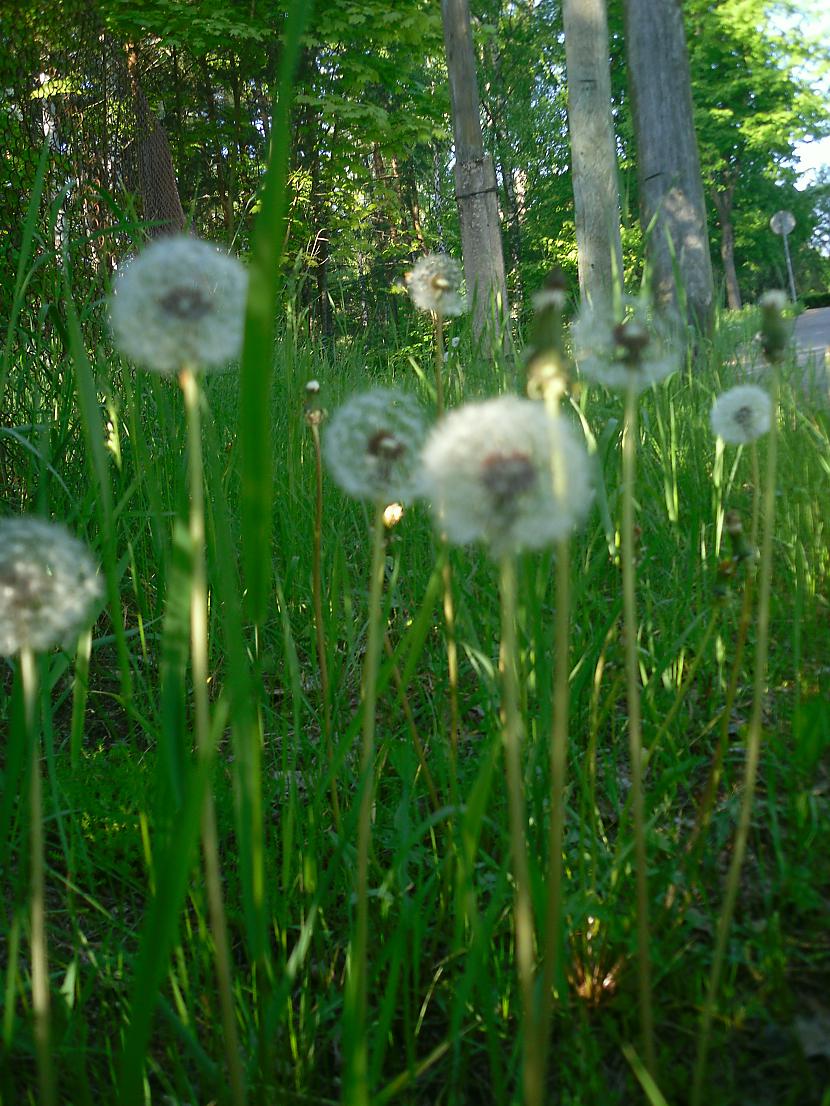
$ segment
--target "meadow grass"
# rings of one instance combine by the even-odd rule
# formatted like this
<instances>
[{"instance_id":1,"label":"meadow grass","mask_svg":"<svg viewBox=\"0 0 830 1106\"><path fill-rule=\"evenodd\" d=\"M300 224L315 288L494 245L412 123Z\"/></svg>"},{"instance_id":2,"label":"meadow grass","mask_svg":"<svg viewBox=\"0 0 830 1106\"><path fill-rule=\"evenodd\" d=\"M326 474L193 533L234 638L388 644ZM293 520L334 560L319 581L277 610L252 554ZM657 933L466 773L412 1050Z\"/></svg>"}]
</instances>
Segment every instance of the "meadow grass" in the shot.
<instances>
[{"instance_id":1,"label":"meadow grass","mask_svg":"<svg viewBox=\"0 0 830 1106\"><path fill-rule=\"evenodd\" d=\"M204 379L204 478L211 755L193 759L186 413L177 385L122 364L98 325L99 308L73 286L78 317L20 311L10 352L5 425L0 431L4 513L42 512L63 521L98 553L111 602L76 657L61 651L37 658L42 741L46 921L51 993L51 1050L60 1103L193 1103L230 1100L208 895L197 859L203 796L213 794L231 957L234 1011L249 1102L340 1102L355 1026L344 1020L344 994L356 924L361 773L361 680L368 637L372 509L349 500L325 477L320 571L324 633L317 633L312 558L317 483L314 442L305 423L306 381L317 378L329 412L351 393L382 383L416 394L434 410L429 323L365 342L345 337L326 350L302 340L287 320L274 345L264 471L273 501L273 541L259 551L272 582L255 626L249 619L239 567L243 528L238 374ZM371 1103L461 1104L521 1102L521 1004L515 961L509 815L501 748L499 575L481 548L442 550L425 508L414 504L386 535L381 616L390 650L378 658L374 791L367 877L366 1082ZM650 935L658 1088L667 1103L686 1103L739 809L756 631L750 624L729 718L722 718L740 622L745 565L725 580L717 565L729 556L723 513L736 508L749 528L755 494L750 451L716 447L707 422L713 397L737 377L731 357L743 334L729 317L695 364L641 397L637 432L636 563ZM803 398L792 365L782 367L769 655L758 782L742 878L711 1027L708 1101L826 1103L827 1059L804 1045L810 1025L822 1024L828 972L830 629L828 621L830 418ZM620 539L622 399L584 386L562 414L585 429L596 467L597 499L585 527L570 540L570 717L561 904L564 932L556 971L549 1066L551 1102L615 1104L637 1100L647 1079L639 1044L635 852L631 821ZM535 919L546 917L555 618L554 554L520 556L516 571L516 652L531 905ZM30 936L28 761L4 750L0 851L4 888L0 1093L7 1104L38 1102ZM451 323L463 340L442 384L446 404L525 387L521 368L499 357L474 356L466 321ZM457 752L448 739L448 673L442 610L442 555L452 564L459 712ZM723 727L729 740L705 841L691 862L687 848ZM18 719L24 708L19 672L9 663L0 684L0 715ZM318 648L325 648L332 749L328 750ZM412 738L413 725L424 749L434 796ZM337 819L331 801L333 776L342 802Z\"/></svg>"}]
</instances>

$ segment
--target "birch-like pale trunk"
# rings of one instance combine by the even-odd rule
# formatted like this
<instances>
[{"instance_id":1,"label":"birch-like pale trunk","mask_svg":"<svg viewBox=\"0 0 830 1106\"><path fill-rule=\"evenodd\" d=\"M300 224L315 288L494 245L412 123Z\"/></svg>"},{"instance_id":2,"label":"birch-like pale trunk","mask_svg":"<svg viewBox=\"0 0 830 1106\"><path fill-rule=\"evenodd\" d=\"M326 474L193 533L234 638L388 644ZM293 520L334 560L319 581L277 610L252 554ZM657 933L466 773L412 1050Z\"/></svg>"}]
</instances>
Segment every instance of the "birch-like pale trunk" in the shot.
<instances>
[{"instance_id":1,"label":"birch-like pale trunk","mask_svg":"<svg viewBox=\"0 0 830 1106\"><path fill-rule=\"evenodd\" d=\"M636 142L642 228L648 231L647 249L656 301L665 306L678 302L679 292L675 278L675 268L683 288L689 319L705 330L710 326L714 301L713 280L700 163L694 126L689 63L680 0L624 0L626 49Z\"/></svg>"},{"instance_id":2,"label":"birch-like pale trunk","mask_svg":"<svg viewBox=\"0 0 830 1106\"><path fill-rule=\"evenodd\" d=\"M464 267L469 299L474 308L473 323L475 336L482 336L491 317L491 303L495 300L500 325L506 327L509 316L495 173L492 158L484 150L479 111L479 98L468 0L441 0L455 146L455 190L459 208Z\"/></svg>"},{"instance_id":3,"label":"birch-like pale trunk","mask_svg":"<svg viewBox=\"0 0 830 1106\"><path fill-rule=\"evenodd\" d=\"M594 300L611 298L615 284L621 286L623 274L616 150L611 111L611 91L606 0L563 0L568 93L568 109L580 290L582 297Z\"/></svg>"}]
</instances>

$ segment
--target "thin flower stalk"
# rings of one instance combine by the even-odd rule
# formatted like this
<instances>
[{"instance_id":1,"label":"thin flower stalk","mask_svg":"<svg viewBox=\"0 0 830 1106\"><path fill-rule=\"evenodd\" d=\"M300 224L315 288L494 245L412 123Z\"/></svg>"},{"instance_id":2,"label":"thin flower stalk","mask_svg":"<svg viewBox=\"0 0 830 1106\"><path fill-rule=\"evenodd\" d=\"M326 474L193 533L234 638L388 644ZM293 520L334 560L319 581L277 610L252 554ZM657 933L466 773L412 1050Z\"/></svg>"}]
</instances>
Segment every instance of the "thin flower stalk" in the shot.
<instances>
[{"instance_id":1,"label":"thin flower stalk","mask_svg":"<svg viewBox=\"0 0 830 1106\"><path fill-rule=\"evenodd\" d=\"M763 532L759 573L757 630L752 709L748 729L742 800L720 918L718 924L714 956L701 1021L691 1099L692 1106L700 1106L704 1093L711 1029L746 849L760 757L763 701L766 682L768 648L777 460L777 433L776 420L773 414L768 438L763 506ZM770 398L772 413L777 411L778 380L775 363L772 357Z\"/></svg>"},{"instance_id":2,"label":"thin flower stalk","mask_svg":"<svg viewBox=\"0 0 830 1106\"><path fill-rule=\"evenodd\" d=\"M377 682L383 638L381 605L383 586L385 543L383 504L379 502L375 508L372 536L367 641L363 674L362 734L359 778L360 800L358 819L355 929L350 951L346 986L344 1015L349 1041L344 1101L353 1106L369 1106L367 1020L368 996L368 872L371 831L371 815L374 787Z\"/></svg>"},{"instance_id":3,"label":"thin flower stalk","mask_svg":"<svg viewBox=\"0 0 830 1106\"><path fill-rule=\"evenodd\" d=\"M312 558L312 585L316 643L320 680L320 688L323 710L323 734L330 780L330 789L335 830L340 834L341 822L339 800L334 762L331 709L331 701L326 644L322 589L323 470L319 427L323 416L322 409L313 401L307 405L306 418L312 437L315 461L315 511ZM306 387L310 398L315 396L318 389L311 388L311 383Z\"/></svg>"},{"instance_id":4,"label":"thin flower stalk","mask_svg":"<svg viewBox=\"0 0 830 1106\"><path fill-rule=\"evenodd\" d=\"M20 652L20 667L24 706L24 723L31 753L30 772L30 832L32 1001L34 1016L34 1029L40 1098L44 1106L56 1106L56 1085L50 1045L51 1022L45 900L45 872L42 791L40 763L40 740L36 722L37 679L34 653L30 647L23 647Z\"/></svg>"},{"instance_id":5,"label":"thin flower stalk","mask_svg":"<svg viewBox=\"0 0 830 1106\"><path fill-rule=\"evenodd\" d=\"M190 501L189 533L191 545L191 663L194 705L194 724L197 756L204 762L212 756L208 688L208 617L205 548L204 496L201 433L201 393L196 372L190 368L182 368L179 379L185 402L188 446L188 470ZM212 792L208 789L205 795L201 828L206 891L210 916L231 1096L234 1106L243 1106L246 1098L234 1009L228 935L222 891L215 809Z\"/></svg>"},{"instance_id":6,"label":"thin flower stalk","mask_svg":"<svg viewBox=\"0 0 830 1106\"><path fill-rule=\"evenodd\" d=\"M522 1016L522 1079L525 1106L542 1106L544 1073L535 1014L534 992L535 972L534 929L526 832L526 815L522 781L521 748L523 730L519 704L518 652L516 628L517 624L517 589L515 559L509 552L501 558L500 577L501 619L501 655L503 738L505 761L511 850L515 888L514 912L515 950Z\"/></svg>"},{"instance_id":7,"label":"thin flower stalk","mask_svg":"<svg viewBox=\"0 0 830 1106\"><path fill-rule=\"evenodd\" d=\"M459 725L458 677L459 671L452 566L447 545L446 536L442 534L440 539L443 549L442 577L443 593L442 599L447 659L450 722L451 790L455 790ZM433 318L435 331L436 393L436 412L439 419L443 416L445 409L443 375L445 346L444 335L444 316L441 310L433 310Z\"/></svg>"},{"instance_id":8,"label":"thin flower stalk","mask_svg":"<svg viewBox=\"0 0 830 1106\"><path fill-rule=\"evenodd\" d=\"M642 770L643 754L642 748L639 673L637 654L638 635L636 601L636 575L634 559L634 495L638 425L638 406L637 387L633 382L626 393L623 447L621 559L622 563L625 661L627 691L632 810L635 849L638 955L638 981L641 1029L646 1070L656 1077L656 1058L653 1015L650 955L649 908L647 877L647 858Z\"/></svg>"},{"instance_id":9,"label":"thin flower stalk","mask_svg":"<svg viewBox=\"0 0 830 1106\"><path fill-rule=\"evenodd\" d=\"M721 724L718 744L687 847L687 854L691 857L690 872L694 874L701 855L703 841L711 819L722 776L724 763L729 744L730 729L734 705L740 680L747 637L752 618L755 576L753 567L749 565L744 579L742 603L732 656L732 665L723 709L720 719ZM760 505L760 480L757 447L754 440L751 445L753 480L753 495L751 533L749 551L754 558L757 547Z\"/></svg>"},{"instance_id":10,"label":"thin flower stalk","mask_svg":"<svg viewBox=\"0 0 830 1106\"><path fill-rule=\"evenodd\" d=\"M569 654L570 620L570 535L564 534L555 545L555 613L554 636L553 715L550 743L550 816L548 840L548 893L543 942L542 990L538 1029L543 1083L546 1074L554 993L559 972L559 960L562 938L563 847L567 774L570 663ZM561 275L556 272L535 299L537 306L537 331L542 335L548 357L536 358L546 363L548 371L534 372L532 361L529 388L541 391L546 410L553 420L561 417L560 405L567 390L567 374L565 366L562 319L565 291ZM562 466L554 464L551 479L561 482L566 478Z\"/></svg>"}]
</instances>

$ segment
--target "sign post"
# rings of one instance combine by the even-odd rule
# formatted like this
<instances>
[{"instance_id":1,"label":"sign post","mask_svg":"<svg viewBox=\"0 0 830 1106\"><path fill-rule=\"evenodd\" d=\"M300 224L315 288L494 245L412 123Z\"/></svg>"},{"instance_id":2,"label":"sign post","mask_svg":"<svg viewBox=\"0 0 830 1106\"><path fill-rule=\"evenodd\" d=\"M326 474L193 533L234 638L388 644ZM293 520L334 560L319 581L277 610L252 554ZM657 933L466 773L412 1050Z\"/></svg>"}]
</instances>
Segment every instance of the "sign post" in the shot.
<instances>
[{"instance_id":1,"label":"sign post","mask_svg":"<svg viewBox=\"0 0 830 1106\"><path fill-rule=\"evenodd\" d=\"M794 278L788 242L788 237L795 226L795 219L792 213L786 210L780 210L773 215L770 220L770 227L775 234L782 236L789 282L791 299L796 301L796 292Z\"/></svg>"}]
</instances>

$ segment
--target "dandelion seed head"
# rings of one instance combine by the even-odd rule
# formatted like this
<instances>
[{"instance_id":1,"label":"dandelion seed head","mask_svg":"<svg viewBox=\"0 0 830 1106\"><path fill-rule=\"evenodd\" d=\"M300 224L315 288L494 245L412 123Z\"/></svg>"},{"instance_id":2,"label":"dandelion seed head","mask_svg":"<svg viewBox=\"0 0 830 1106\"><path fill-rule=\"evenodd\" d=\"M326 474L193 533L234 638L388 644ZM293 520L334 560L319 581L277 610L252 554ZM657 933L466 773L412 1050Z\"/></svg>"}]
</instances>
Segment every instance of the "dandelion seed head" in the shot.
<instances>
[{"instance_id":1,"label":"dandelion seed head","mask_svg":"<svg viewBox=\"0 0 830 1106\"><path fill-rule=\"evenodd\" d=\"M23 517L0 519L0 655L10 656L27 647L35 651L45 651L58 644L69 644L92 619L92 613L101 596L101 584L95 564L85 546L60 525L34 518Z\"/></svg>"},{"instance_id":2,"label":"dandelion seed head","mask_svg":"<svg viewBox=\"0 0 830 1106\"><path fill-rule=\"evenodd\" d=\"M770 396L761 388L754 385L740 385L728 390L716 398L711 411L710 420L713 433L729 444L746 444L758 438L770 429L772 416L772 406Z\"/></svg>"},{"instance_id":3,"label":"dandelion seed head","mask_svg":"<svg viewBox=\"0 0 830 1106\"><path fill-rule=\"evenodd\" d=\"M414 398L391 389L380 388L352 397L332 415L324 436L324 450L326 462L335 481L349 495L379 502L410 501L419 494L420 452L427 432L421 407Z\"/></svg>"},{"instance_id":4,"label":"dandelion seed head","mask_svg":"<svg viewBox=\"0 0 830 1106\"><path fill-rule=\"evenodd\" d=\"M424 494L431 500L438 525L456 545L483 539L495 557L525 549L541 548L566 536L584 518L592 499L589 459L580 438L563 419L551 419L542 405L516 396L504 396L482 402L470 403L449 413L432 431L424 451Z\"/></svg>"},{"instance_id":5,"label":"dandelion seed head","mask_svg":"<svg viewBox=\"0 0 830 1106\"><path fill-rule=\"evenodd\" d=\"M596 305L583 305L574 321L571 332L575 359L581 373L590 380L617 391L626 391L633 386L637 393L665 378L677 369L680 363L680 348L666 319L657 316L645 297L623 296L616 309L601 301Z\"/></svg>"},{"instance_id":6,"label":"dandelion seed head","mask_svg":"<svg viewBox=\"0 0 830 1106\"><path fill-rule=\"evenodd\" d=\"M423 255L406 276L407 289L414 304L419 310L435 312L444 316L457 316L464 312L465 306L461 291L462 270L458 261L448 255L439 253Z\"/></svg>"},{"instance_id":7,"label":"dandelion seed head","mask_svg":"<svg viewBox=\"0 0 830 1106\"><path fill-rule=\"evenodd\" d=\"M124 355L145 368L163 373L174 373L186 366L201 368L218 368L237 358L241 351L248 278L241 263L210 244L188 236L159 238L129 262L119 273L110 302L110 321L115 343Z\"/></svg>"}]
</instances>

